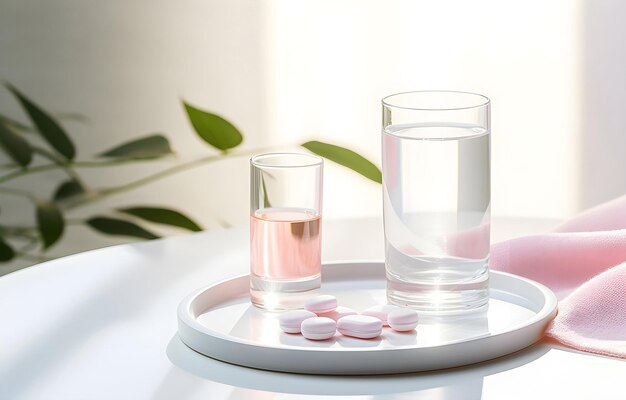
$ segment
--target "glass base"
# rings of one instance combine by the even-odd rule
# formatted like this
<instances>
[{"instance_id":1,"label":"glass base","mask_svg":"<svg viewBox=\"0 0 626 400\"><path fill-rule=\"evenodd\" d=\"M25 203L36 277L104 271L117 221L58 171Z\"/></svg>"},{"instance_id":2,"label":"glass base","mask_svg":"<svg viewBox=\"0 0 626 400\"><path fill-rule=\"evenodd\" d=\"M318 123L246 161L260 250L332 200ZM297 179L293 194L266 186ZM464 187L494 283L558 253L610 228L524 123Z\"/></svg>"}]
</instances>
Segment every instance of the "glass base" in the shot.
<instances>
[{"instance_id":1,"label":"glass base","mask_svg":"<svg viewBox=\"0 0 626 400\"><path fill-rule=\"evenodd\" d=\"M319 291L321 284L321 277L319 274L314 276L298 280L282 280L278 281L263 279L254 275L250 275L250 294L252 304L260 308L271 311L279 311L297 309L303 308L305 301L312 297L319 295Z\"/></svg>"},{"instance_id":2,"label":"glass base","mask_svg":"<svg viewBox=\"0 0 626 400\"><path fill-rule=\"evenodd\" d=\"M448 314L472 312L483 312L488 307L489 295L488 272L479 278L468 282L448 282L444 283L404 282L387 273L387 299L390 304L411 308L417 311L436 314Z\"/></svg>"}]
</instances>

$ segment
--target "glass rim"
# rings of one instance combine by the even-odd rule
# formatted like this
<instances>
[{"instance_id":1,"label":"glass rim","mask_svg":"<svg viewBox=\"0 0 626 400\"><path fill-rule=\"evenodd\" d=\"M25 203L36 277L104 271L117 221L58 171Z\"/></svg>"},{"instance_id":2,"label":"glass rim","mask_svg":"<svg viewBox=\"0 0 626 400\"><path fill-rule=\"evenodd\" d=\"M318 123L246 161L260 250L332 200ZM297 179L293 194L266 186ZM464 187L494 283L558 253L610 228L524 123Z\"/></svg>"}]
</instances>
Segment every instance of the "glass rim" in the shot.
<instances>
[{"instance_id":1,"label":"glass rim","mask_svg":"<svg viewBox=\"0 0 626 400\"><path fill-rule=\"evenodd\" d=\"M418 91L409 91L396 93L386 96L381 99L381 103L388 108L394 108L418 111L445 111L464 110L484 107L490 105L490 99L484 95L472 92L448 90L420 90ZM482 102L473 105L461 107L433 107L429 108L419 107L410 107L391 104L390 100L394 97L411 94L433 94L435 93L457 94L470 95L482 99Z\"/></svg>"},{"instance_id":2,"label":"glass rim","mask_svg":"<svg viewBox=\"0 0 626 400\"><path fill-rule=\"evenodd\" d=\"M272 168L283 169L304 168L323 165L323 160L321 157L314 155L305 153L285 152L271 152L269 153L264 153L255 155L250 158L250 164L258 168ZM280 157L283 156L305 159L309 160L307 162L284 164L271 164L262 162L262 159L269 158Z\"/></svg>"}]
</instances>

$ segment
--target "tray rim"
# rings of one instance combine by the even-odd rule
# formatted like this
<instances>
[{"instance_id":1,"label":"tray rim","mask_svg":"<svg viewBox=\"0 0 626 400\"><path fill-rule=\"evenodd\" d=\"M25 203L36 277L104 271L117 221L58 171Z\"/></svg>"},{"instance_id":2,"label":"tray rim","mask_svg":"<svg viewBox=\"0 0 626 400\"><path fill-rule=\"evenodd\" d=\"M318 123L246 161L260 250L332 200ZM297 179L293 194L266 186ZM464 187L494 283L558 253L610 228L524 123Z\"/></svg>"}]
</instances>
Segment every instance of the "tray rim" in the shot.
<instances>
[{"instance_id":1,"label":"tray rim","mask_svg":"<svg viewBox=\"0 0 626 400\"><path fill-rule=\"evenodd\" d=\"M250 274L242 274L217 281L193 291L181 301L177 309L179 327L178 331L182 341L191 348L196 350L184 340L180 333L182 325L210 336L215 339L247 346L266 349L275 349L282 351L343 353L362 352L386 352L405 351L409 349L434 349L470 342L474 342L489 338L500 337L522 329L529 328L542 321L548 323L556 316L558 302L555 294L544 285L533 280L510 273L490 269L490 278L494 274L509 278L516 279L536 288L542 293L545 301L540 310L535 313L532 317L502 332L446 342L442 344L433 346L417 346L411 345L383 348L346 348L336 349L313 347L309 348L301 347L289 347L270 345L262 345L257 342L223 334L207 327L196 320L191 311L191 306L197 297L211 288L233 281L247 278ZM323 262L322 267L334 267L346 264L384 264L384 261L376 260L340 260L342 261Z\"/></svg>"}]
</instances>

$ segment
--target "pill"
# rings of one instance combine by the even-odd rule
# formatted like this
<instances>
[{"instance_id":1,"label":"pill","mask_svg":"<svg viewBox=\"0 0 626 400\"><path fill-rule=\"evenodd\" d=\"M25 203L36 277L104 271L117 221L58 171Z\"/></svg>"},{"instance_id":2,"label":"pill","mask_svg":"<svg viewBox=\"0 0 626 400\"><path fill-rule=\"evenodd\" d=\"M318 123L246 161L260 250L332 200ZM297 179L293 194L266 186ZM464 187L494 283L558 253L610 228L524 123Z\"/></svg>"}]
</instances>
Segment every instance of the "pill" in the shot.
<instances>
[{"instance_id":1,"label":"pill","mask_svg":"<svg viewBox=\"0 0 626 400\"><path fill-rule=\"evenodd\" d=\"M389 313L388 317L388 321L389 325L393 330L402 332L405 331L410 331L416 328L418 321L418 313L410 309L402 308L397 309Z\"/></svg>"},{"instance_id":2,"label":"pill","mask_svg":"<svg viewBox=\"0 0 626 400\"><path fill-rule=\"evenodd\" d=\"M338 320L337 327L340 333L344 335L358 338L367 339L378 337L382 332L382 321L379 319L371 316L361 315L349 315L351 316L346 316Z\"/></svg>"},{"instance_id":3,"label":"pill","mask_svg":"<svg viewBox=\"0 0 626 400\"><path fill-rule=\"evenodd\" d=\"M337 325L335 321L329 318L323 317L312 317L304 320L301 325L301 331L303 336L308 339L313 340L325 340L330 338L334 336L336 332L336 327Z\"/></svg>"},{"instance_id":4,"label":"pill","mask_svg":"<svg viewBox=\"0 0 626 400\"><path fill-rule=\"evenodd\" d=\"M400 309L401 308L396 306L390 305L381 305L377 306L373 306L365 310L360 314L370 316L377 318L381 320L384 326L388 326L388 314L392 311Z\"/></svg>"},{"instance_id":5,"label":"pill","mask_svg":"<svg viewBox=\"0 0 626 400\"><path fill-rule=\"evenodd\" d=\"M320 295L307 300L304 305L304 308L309 311L313 312L317 314L321 314L331 312L337 308L337 300L335 296L329 295Z\"/></svg>"},{"instance_id":6,"label":"pill","mask_svg":"<svg viewBox=\"0 0 626 400\"><path fill-rule=\"evenodd\" d=\"M317 314L319 315L317 316L330 318L336 321L345 316L352 315L357 315L356 311L350 308L342 306L338 306L336 309L330 312Z\"/></svg>"},{"instance_id":7,"label":"pill","mask_svg":"<svg viewBox=\"0 0 626 400\"><path fill-rule=\"evenodd\" d=\"M279 321L280 327L284 332L289 333L301 333L301 326L303 321L310 318L316 317L315 313L305 310L295 310L293 311L286 312L280 316Z\"/></svg>"}]
</instances>

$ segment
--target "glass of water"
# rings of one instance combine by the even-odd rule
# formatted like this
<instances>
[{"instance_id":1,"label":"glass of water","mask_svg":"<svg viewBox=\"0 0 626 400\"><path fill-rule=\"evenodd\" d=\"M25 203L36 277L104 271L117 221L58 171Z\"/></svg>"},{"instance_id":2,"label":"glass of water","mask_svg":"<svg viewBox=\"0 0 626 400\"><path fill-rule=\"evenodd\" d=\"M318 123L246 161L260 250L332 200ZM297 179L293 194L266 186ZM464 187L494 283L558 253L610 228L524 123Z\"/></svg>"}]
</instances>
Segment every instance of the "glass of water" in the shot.
<instances>
[{"instance_id":1,"label":"glass of water","mask_svg":"<svg viewBox=\"0 0 626 400\"><path fill-rule=\"evenodd\" d=\"M454 312L485 309L488 303L488 266L490 239L490 99L479 94L447 91L420 91L389 95L382 100L383 115L382 140L385 252L387 283L387 296L390 303L429 312Z\"/></svg>"},{"instance_id":2,"label":"glass of water","mask_svg":"<svg viewBox=\"0 0 626 400\"><path fill-rule=\"evenodd\" d=\"M250 287L251 300L254 305L269 310L280 310L302 308L305 300L317 294L321 281L321 220L322 206L323 160L315 155L295 153L270 153L255 155L250 161L250 258L251 264Z\"/></svg>"}]
</instances>

